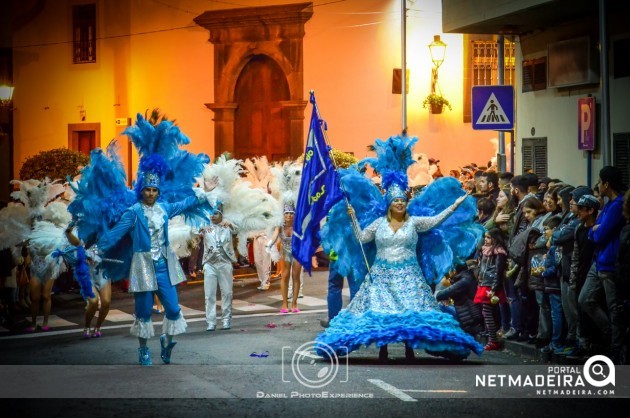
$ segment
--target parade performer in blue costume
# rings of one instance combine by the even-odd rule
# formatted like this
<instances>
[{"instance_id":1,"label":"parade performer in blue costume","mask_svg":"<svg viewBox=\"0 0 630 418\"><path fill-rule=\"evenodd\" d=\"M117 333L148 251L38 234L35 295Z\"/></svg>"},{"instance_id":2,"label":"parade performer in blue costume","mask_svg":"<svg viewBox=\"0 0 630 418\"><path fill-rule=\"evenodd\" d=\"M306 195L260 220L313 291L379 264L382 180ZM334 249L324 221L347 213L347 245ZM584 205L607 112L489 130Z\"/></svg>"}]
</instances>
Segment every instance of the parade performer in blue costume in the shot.
<instances>
[{"instance_id":1,"label":"parade performer in blue costume","mask_svg":"<svg viewBox=\"0 0 630 418\"><path fill-rule=\"evenodd\" d=\"M186 216L187 221L207 222L211 210L204 190L191 188L209 160L206 154L194 155L178 147L191 142L171 121L163 121L153 124L139 115L136 125L123 132L132 139L141 157L135 190L136 202L121 213L118 204L111 194L118 186L103 186L104 178L97 174L103 171L93 166L88 177L83 176L84 188L93 187L97 184L107 190L96 193L82 192L81 182L75 202L80 237L85 240L97 238L97 254L104 259L103 265L107 276L115 280L124 274L130 281L129 291L134 293L135 303L135 320L130 331L139 341L139 364L152 365L151 354L146 341L154 335L151 317L155 291L165 308L161 339L161 358L166 365L170 363L172 350L176 343L172 341L173 336L185 332L187 326L178 303L176 285L186 280L176 256L169 244L168 219L181 214ZM99 217L114 220L113 225L102 226L103 221L94 218L94 212L102 212ZM107 258L124 261L122 270L116 263L106 263ZM94 203L93 194L104 194L104 199ZM125 177L116 170L117 177ZM98 209L91 211L92 206Z\"/></svg>"},{"instance_id":2,"label":"parade performer in blue costume","mask_svg":"<svg viewBox=\"0 0 630 418\"><path fill-rule=\"evenodd\" d=\"M380 195L373 184L356 170L344 170L341 174L345 189L354 191L348 198L351 205L347 212L353 217L358 213L359 235L365 248L366 260L370 267L368 273L358 243L352 238L351 228L334 207L328 218L329 230L336 231L326 237L325 247L333 249L338 255L337 268L343 275L352 272L357 277L365 277L363 284L349 305L330 321L330 327L316 338L316 351L320 356L345 355L363 345L368 346L373 343L380 347L379 360L387 361L387 343L405 342L407 359L414 359L413 349L424 349L431 354L456 359L466 358L472 351L480 355L484 348L461 329L456 319L449 313L443 312L433 295L429 284L440 280L457 260L462 260L471 254L484 231L472 223L476 210L473 198L469 200L456 179L446 178L435 181L423 192L408 203L406 170L412 162L411 149L418 138L390 137L387 141L377 140L374 148L378 157L363 160L360 164L368 163L382 175L385 196Z\"/></svg>"}]
</instances>

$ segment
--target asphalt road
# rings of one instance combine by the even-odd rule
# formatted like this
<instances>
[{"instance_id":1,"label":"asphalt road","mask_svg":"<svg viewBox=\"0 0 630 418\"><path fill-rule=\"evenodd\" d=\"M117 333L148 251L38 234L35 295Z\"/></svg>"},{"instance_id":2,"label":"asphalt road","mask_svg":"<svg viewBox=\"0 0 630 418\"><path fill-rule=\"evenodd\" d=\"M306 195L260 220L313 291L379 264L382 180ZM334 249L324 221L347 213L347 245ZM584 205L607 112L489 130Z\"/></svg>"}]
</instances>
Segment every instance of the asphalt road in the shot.
<instances>
[{"instance_id":1,"label":"asphalt road","mask_svg":"<svg viewBox=\"0 0 630 418\"><path fill-rule=\"evenodd\" d=\"M180 301L189 325L187 333L177 337L171 365L163 365L159 357L159 340L150 340L154 366L142 367L137 364L137 341L129 332L130 315L133 311L133 297L120 291L113 293L111 321L106 321L101 339L81 339L83 302L76 294L56 295L54 299L52 331L29 334L0 332L0 394L4 410L21 415L74 416L275 416L288 413L292 416L314 416L331 413L353 416L394 416L420 413L431 416L484 414L513 416L538 412L545 415L560 403L559 399L549 400L535 394L518 394L479 386L474 377L494 373L498 370L534 370L543 366L507 351L485 353L462 362L447 361L416 350L416 361L405 361L403 344L390 345L390 363L381 365L377 360L378 350L374 347L364 348L333 364L317 358L311 350L311 342L322 329L318 321L326 317L327 272L323 271L306 280L299 314L280 315L279 281L275 281L269 291L259 292L255 279L237 279L234 288L235 307L231 330L207 332L203 310L203 287L199 280L180 287ZM573 411L583 413L597 403L591 399L584 403L578 399L562 409L560 415ZM155 314L154 321L158 326L162 316Z\"/></svg>"}]
</instances>

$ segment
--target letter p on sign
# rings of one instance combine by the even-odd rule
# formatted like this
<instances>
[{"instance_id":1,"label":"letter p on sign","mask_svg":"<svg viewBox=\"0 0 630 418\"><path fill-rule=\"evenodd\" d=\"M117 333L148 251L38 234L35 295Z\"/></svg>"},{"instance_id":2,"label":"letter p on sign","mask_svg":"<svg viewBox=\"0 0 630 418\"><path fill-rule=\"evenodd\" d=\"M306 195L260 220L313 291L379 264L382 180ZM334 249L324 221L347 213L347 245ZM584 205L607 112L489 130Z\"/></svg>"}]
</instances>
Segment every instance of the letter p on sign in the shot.
<instances>
[{"instance_id":1,"label":"letter p on sign","mask_svg":"<svg viewBox=\"0 0 630 418\"><path fill-rule=\"evenodd\" d=\"M581 150L589 150L591 151L595 149L595 101L594 97L578 98L578 117L579 115L578 124L578 148Z\"/></svg>"}]
</instances>

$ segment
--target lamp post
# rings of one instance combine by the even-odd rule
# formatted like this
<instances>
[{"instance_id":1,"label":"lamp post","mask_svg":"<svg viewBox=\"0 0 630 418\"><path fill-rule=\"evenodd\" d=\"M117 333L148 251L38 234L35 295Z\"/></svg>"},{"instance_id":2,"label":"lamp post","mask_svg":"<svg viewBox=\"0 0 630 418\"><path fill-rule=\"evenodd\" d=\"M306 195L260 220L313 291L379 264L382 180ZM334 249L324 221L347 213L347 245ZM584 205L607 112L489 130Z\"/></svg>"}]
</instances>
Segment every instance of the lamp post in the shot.
<instances>
[{"instance_id":1,"label":"lamp post","mask_svg":"<svg viewBox=\"0 0 630 418\"><path fill-rule=\"evenodd\" d=\"M435 93L438 80L438 70L445 58L446 44L440 39L440 35L434 35L434 40L428 46L430 51L432 63L433 63L431 85L431 93Z\"/></svg>"},{"instance_id":2,"label":"lamp post","mask_svg":"<svg viewBox=\"0 0 630 418\"><path fill-rule=\"evenodd\" d=\"M0 200L10 201L10 193L12 189L8 182L13 178L13 122L12 113L13 109L12 102L14 87L3 83L0 87L0 185Z\"/></svg>"},{"instance_id":3,"label":"lamp post","mask_svg":"<svg viewBox=\"0 0 630 418\"><path fill-rule=\"evenodd\" d=\"M7 107L9 106L12 100L14 88L13 86L5 85L7 84L4 84L0 85L0 106Z\"/></svg>"}]
</instances>

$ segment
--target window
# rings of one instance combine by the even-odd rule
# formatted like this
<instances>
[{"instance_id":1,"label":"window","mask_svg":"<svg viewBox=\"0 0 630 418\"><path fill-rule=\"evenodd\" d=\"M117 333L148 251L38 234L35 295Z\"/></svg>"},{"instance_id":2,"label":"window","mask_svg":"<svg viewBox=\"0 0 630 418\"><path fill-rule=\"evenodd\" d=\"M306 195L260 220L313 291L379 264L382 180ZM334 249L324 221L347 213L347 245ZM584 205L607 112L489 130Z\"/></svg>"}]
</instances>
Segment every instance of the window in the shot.
<instances>
[{"instance_id":1,"label":"window","mask_svg":"<svg viewBox=\"0 0 630 418\"><path fill-rule=\"evenodd\" d=\"M465 64L464 89L464 107L463 118L465 123L470 123L472 118L471 99L473 86L498 85L498 44L495 36L465 35L465 45L469 46L465 52L464 60ZM504 85L515 85L515 43L505 39L504 42Z\"/></svg>"},{"instance_id":2,"label":"window","mask_svg":"<svg viewBox=\"0 0 630 418\"><path fill-rule=\"evenodd\" d=\"M73 61L75 64L84 63L96 63L96 4L73 5Z\"/></svg>"},{"instance_id":3,"label":"window","mask_svg":"<svg viewBox=\"0 0 630 418\"><path fill-rule=\"evenodd\" d=\"M621 169L623 177L623 181L625 185L630 184L630 133L618 133L613 135L614 146L613 153L613 165Z\"/></svg>"},{"instance_id":4,"label":"window","mask_svg":"<svg viewBox=\"0 0 630 418\"><path fill-rule=\"evenodd\" d=\"M547 137L543 138L523 138L522 153L522 172L525 173L531 170L539 177L547 177L548 172L547 155Z\"/></svg>"},{"instance_id":5,"label":"window","mask_svg":"<svg viewBox=\"0 0 630 418\"><path fill-rule=\"evenodd\" d=\"M522 64L522 92L527 92L547 89L547 62L546 57L529 60L524 60Z\"/></svg>"}]
</instances>

